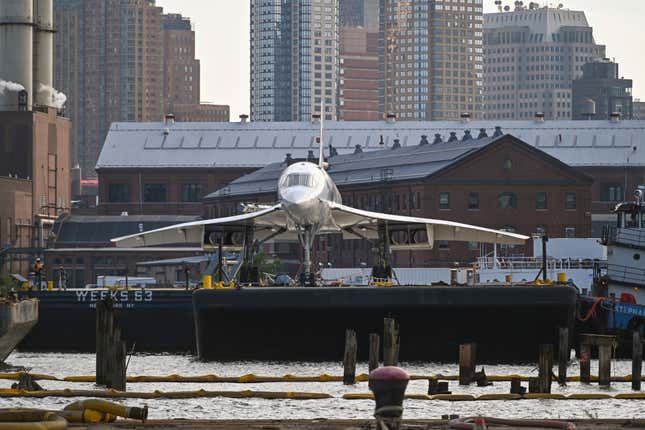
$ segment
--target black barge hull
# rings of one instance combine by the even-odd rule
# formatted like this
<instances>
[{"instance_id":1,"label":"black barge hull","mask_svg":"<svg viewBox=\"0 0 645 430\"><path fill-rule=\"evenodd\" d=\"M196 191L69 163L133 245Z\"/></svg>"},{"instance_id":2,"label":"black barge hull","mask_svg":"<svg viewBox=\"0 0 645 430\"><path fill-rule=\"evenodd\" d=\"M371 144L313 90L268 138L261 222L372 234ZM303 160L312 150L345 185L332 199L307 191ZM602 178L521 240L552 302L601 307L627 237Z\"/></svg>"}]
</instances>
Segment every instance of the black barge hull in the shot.
<instances>
[{"instance_id":1,"label":"black barge hull","mask_svg":"<svg viewBox=\"0 0 645 430\"><path fill-rule=\"evenodd\" d=\"M19 346L19 350L36 351L57 351L95 352L96 301L108 297L112 298L123 335L130 349L133 345L136 352L190 352L195 351L192 300L192 291L178 290L135 290L111 292L106 290L70 290L66 291L49 291L29 292L30 296L38 298L40 302L40 320Z\"/></svg>"},{"instance_id":2,"label":"black barge hull","mask_svg":"<svg viewBox=\"0 0 645 430\"><path fill-rule=\"evenodd\" d=\"M434 360L456 361L459 343L474 342L478 343L478 360L502 362L536 361L539 343L557 344L558 328L567 327L573 332L577 291L568 287L486 287L327 288L283 288L231 290L198 290L193 296L198 356L204 360L248 359L277 360L342 360L345 329L356 329L359 342L359 359L367 360L369 333L382 333L383 317L395 317L400 323L400 357L401 361Z\"/></svg>"}]
</instances>

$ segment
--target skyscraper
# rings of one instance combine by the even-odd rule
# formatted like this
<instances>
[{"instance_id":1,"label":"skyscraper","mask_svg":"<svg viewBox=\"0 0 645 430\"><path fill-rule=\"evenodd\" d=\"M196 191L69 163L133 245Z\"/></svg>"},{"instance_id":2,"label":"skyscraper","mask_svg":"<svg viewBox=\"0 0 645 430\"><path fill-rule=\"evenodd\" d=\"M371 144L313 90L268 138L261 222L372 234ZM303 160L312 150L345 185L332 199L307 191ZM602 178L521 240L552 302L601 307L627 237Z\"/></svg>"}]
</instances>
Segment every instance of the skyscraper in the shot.
<instances>
[{"instance_id":1,"label":"skyscraper","mask_svg":"<svg viewBox=\"0 0 645 430\"><path fill-rule=\"evenodd\" d=\"M163 28L164 96L164 111L175 115L177 121L190 122L226 122L230 120L230 107L225 105L202 104L200 96L201 71L200 62L195 56L195 32L190 20L178 14L167 14L162 17Z\"/></svg>"},{"instance_id":2,"label":"skyscraper","mask_svg":"<svg viewBox=\"0 0 645 430\"><path fill-rule=\"evenodd\" d=\"M340 68L339 119L353 121L361 120L366 121L382 119L382 114L379 109L379 64L378 45L379 31L378 20L379 0L342 0L340 12L340 48L341 64Z\"/></svg>"},{"instance_id":3,"label":"skyscraper","mask_svg":"<svg viewBox=\"0 0 645 430\"><path fill-rule=\"evenodd\" d=\"M339 0L300 0L296 1L274 0L250 0L251 4L251 86L251 119L255 121L309 121L312 114L320 111L320 106L324 101L325 119L337 119L339 68Z\"/></svg>"},{"instance_id":4,"label":"skyscraper","mask_svg":"<svg viewBox=\"0 0 645 430\"><path fill-rule=\"evenodd\" d=\"M85 177L95 177L94 167L110 124L117 121L159 121L163 116L163 51L162 8L154 6L154 0L54 0L55 19L59 24L55 39L55 86L69 96L68 114L73 120L72 140L73 150L73 161L78 161Z\"/></svg>"},{"instance_id":5,"label":"skyscraper","mask_svg":"<svg viewBox=\"0 0 645 430\"><path fill-rule=\"evenodd\" d=\"M190 20L178 14L168 14L163 16L164 66L164 91L166 112L174 112L175 105L199 104L200 100L200 61L195 58L195 35Z\"/></svg>"},{"instance_id":6,"label":"skyscraper","mask_svg":"<svg viewBox=\"0 0 645 430\"><path fill-rule=\"evenodd\" d=\"M482 0L380 0L380 106L382 112L395 114L400 120L447 120L459 118L461 114L466 113L475 118L481 117L483 106L483 74L482 41L483 13Z\"/></svg>"},{"instance_id":7,"label":"skyscraper","mask_svg":"<svg viewBox=\"0 0 645 430\"><path fill-rule=\"evenodd\" d=\"M582 76L582 65L605 56L605 46L595 44L592 30L583 12L560 8L542 7L532 2L528 8L518 4L513 11L485 14L484 45L486 62L484 66L486 119L532 119L536 113L543 113L545 119L571 119L572 103L572 81Z\"/></svg>"},{"instance_id":8,"label":"skyscraper","mask_svg":"<svg viewBox=\"0 0 645 430\"><path fill-rule=\"evenodd\" d=\"M606 59L584 64L582 77L573 81L572 94L572 112L574 120L591 119L610 119L613 113L618 113L622 119L628 120L633 119L632 79L619 78L619 64Z\"/></svg>"}]
</instances>

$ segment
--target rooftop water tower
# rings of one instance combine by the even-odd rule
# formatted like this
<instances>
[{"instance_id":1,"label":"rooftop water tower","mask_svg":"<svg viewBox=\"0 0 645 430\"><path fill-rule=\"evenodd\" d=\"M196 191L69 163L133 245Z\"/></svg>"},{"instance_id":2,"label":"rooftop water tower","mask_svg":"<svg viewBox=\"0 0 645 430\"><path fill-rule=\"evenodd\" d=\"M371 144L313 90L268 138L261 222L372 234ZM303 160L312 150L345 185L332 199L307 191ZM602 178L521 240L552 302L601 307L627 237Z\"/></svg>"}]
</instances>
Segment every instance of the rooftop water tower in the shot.
<instances>
[{"instance_id":1,"label":"rooftop water tower","mask_svg":"<svg viewBox=\"0 0 645 430\"><path fill-rule=\"evenodd\" d=\"M33 0L1 0L0 5L0 106L0 111L19 111L19 92L24 89L27 93L27 109L31 111L33 92L33 47L34 31Z\"/></svg>"}]
</instances>

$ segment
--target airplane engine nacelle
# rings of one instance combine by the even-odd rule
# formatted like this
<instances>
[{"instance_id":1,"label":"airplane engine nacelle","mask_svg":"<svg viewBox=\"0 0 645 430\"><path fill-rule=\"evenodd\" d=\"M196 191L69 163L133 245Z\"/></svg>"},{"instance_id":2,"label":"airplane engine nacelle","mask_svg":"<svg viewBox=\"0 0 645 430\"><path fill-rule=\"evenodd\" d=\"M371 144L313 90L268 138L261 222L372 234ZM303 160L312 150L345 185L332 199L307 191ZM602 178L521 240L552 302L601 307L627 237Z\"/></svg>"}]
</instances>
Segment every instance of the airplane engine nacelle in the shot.
<instances>
[{"instance_id":1,"label":"airplane engine nacelle","mask_svg":"<svg viewBox=\"0 0 645 430\"><path fill-rule=\"evenodd\" d=\"M413 229L394 229L390 231L390 248L393 250L407 250L432 249L433 245L433 226L427 226Z\"/></svg>"},{"instance_id":2,"label":"airplane engine nacelle","mask_svg":"<svg viewBox=\"0 0 645 430\"><path fill-rule=\"evenodd\" d=\"M242 250L244 246L244 238L245 236L243 231L206 231L203 243L204 250L209 251L215 251L220 247L220 242L223 249L229 251L236 250Z\"/></svg>"}]
</instances>

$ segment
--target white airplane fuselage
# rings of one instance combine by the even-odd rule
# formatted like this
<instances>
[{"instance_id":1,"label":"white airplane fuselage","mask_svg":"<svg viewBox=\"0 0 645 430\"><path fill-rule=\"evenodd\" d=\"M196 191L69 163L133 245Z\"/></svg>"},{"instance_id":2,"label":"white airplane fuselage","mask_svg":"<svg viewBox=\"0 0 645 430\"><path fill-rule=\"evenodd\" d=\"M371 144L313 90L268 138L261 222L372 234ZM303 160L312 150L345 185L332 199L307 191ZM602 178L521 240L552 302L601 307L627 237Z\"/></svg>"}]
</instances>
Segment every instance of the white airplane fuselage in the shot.
<instances>
[{"instance_id":1,"label":"white airplane fuselage","mask_svg":"<svg viewBox=\"0 0 645 430\"><path fill-rule=\"evenodd\" d=\"M278 183L278 198L289 219L293 223L293 227L297 229L306 228L311 228L315 234L322 227L329 224L332 219L328 202L342 203L341 196L334 182L324 168L309 162L297 162L287 167L282 174Z\"/></svg>"}]
</instances>

